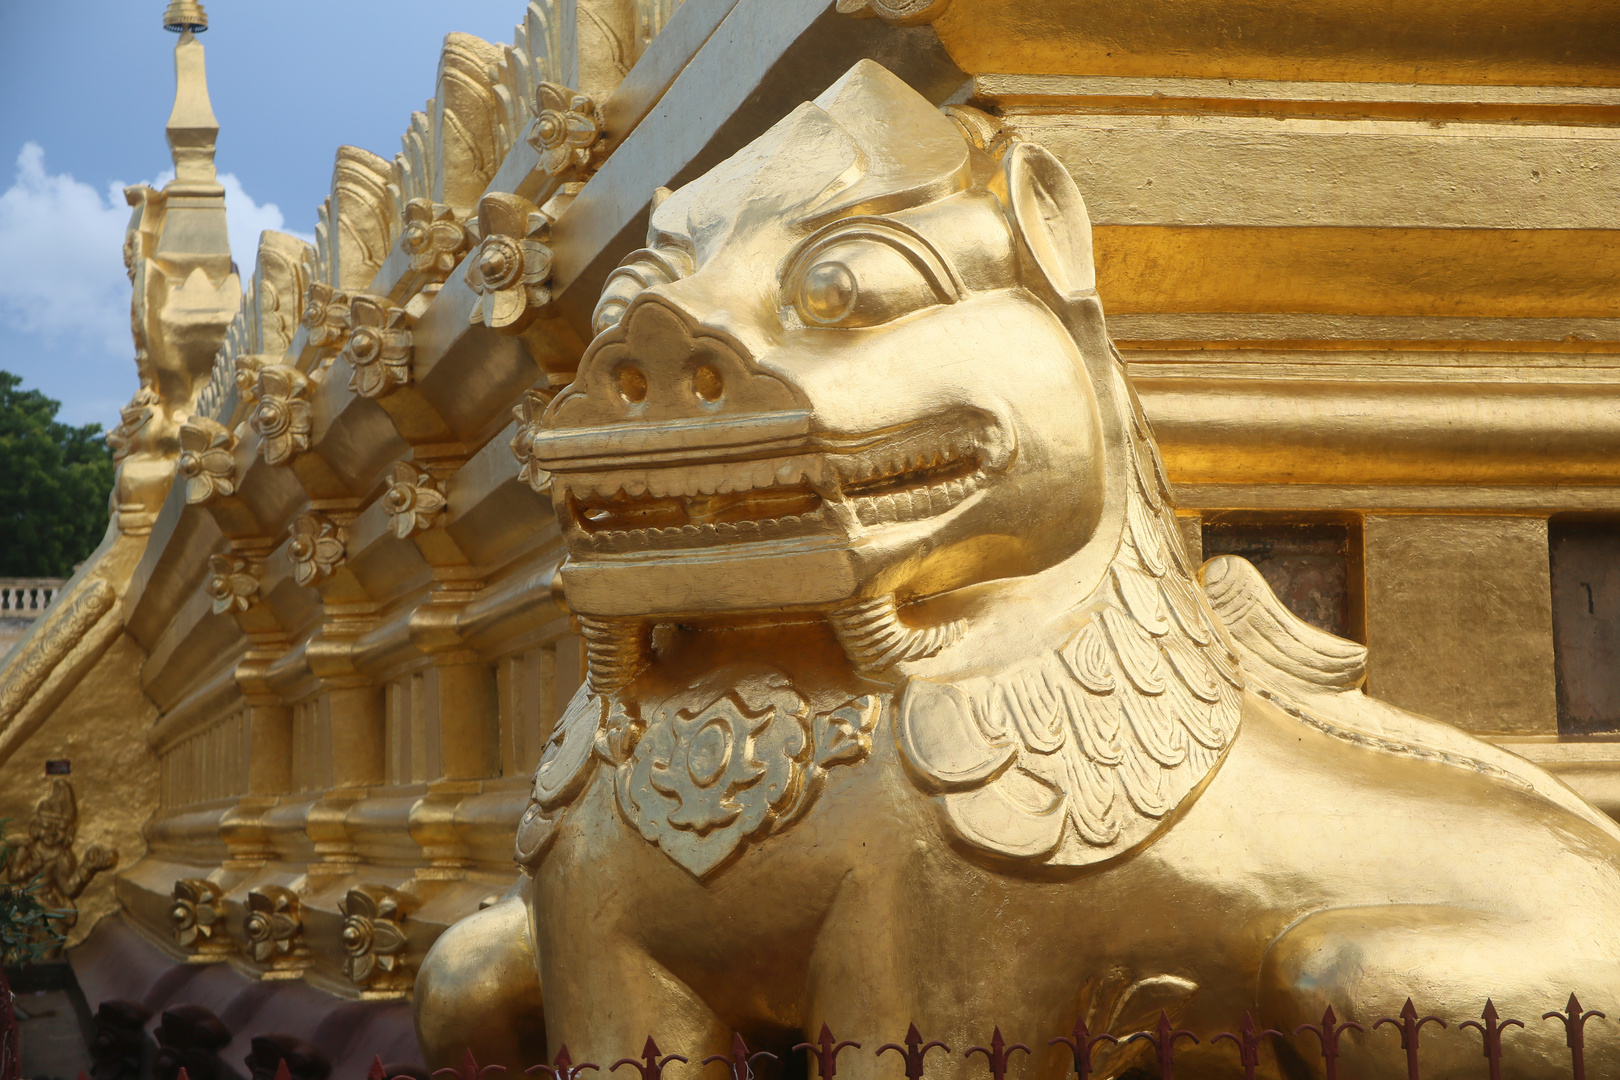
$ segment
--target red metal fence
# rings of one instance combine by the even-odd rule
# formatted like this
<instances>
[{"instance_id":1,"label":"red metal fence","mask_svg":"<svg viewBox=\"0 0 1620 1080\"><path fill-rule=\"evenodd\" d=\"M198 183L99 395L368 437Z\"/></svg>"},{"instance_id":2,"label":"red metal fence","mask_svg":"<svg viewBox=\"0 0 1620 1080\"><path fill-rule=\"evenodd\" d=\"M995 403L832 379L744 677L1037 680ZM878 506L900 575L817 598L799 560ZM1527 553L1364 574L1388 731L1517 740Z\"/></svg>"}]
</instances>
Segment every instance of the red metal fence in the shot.
<instances>
[{"instance_id":1,"label":"red metal fence","mask_svg":"<svg viewBox=\"0 0 1620 1080\"><path fill-rule=\"evenodd\" d=\"M1049 1046L1062 1045L1070 1054L1075 1080L1091 1080L1097 1047L1147 1043L1160 1080L1174 1080L1178 1045L1200 1043L1198 1034L1175 1027L1163 1011L1154 1029L1121 1036L1091 1033L1082 1019L1076 1021L1070 1033L1046 1040ZM1356 1022L1340 1022L1330 1006L1317 1023L1298 1026L1291 1035L1310 1036L1327 1080L1337 1080L1341 1045L1348 1032L1365 1039L1373 1033ZM1371 1024L1372 1031L1388 1026L1397 1034L1407 1062L1407 1080L1421 1080L1422 1040L1427 1025L1448 1026L1440 1017L1421 1015L1409 998L1398 1016L1380 1018ZM1585 1031L1589 1020L1607 1018L1604 1012L1584 1009L1573 993L1562 1010L1549 1011L1533 1022L1562 1023L1572 1080L1585 1080ZM1479 1019L1463 1021L1454 1027L1475 1031L1491 1080L1501 1079L1505 1036L1514 1028L1526 1028L1526 1021L1502 1017L1488 999ZM885 1043L870 1051L880 1057L891 1052L899 1057L906 1080L924 1080L930 1053L949 1055L955 1052L941 1040L926 1040L913 1023L900 1043ZM1286 1032L1259 1028L1247 1011L1236 1030L1213 1034L1210 1044L1228 1042L1246 1078L1252 1080L1260 1063L1260 1049L1268 1037L1286 1037ZM720 1065L728 1075L724 1080L758 1080L759 1063L779 1060L774 1053L750 1050L741 1034L735 1034L729 1054L705 1056L698 1067ZM837 1039L825 1024L815 1042L798 1043L792 1049L807 1052L820 1080L835 1080L840 1054L863 1051L863 1043ZM1007 1042L995 1026L988 1046L970 1046L961 1052L967 1058L982 1056L989 1080L1005 1080L1014 1053L1031 1054L1028 1044ZM17 1028L9 994L0 980L0 1080L20 1080ZM683 1054L664 1054L650 1036L639 1055L614 1061L608 1071L631 1067L642 1080L661 1080L671 1062L691 1063ZM584 1072L603 1072L596 1062L573 1063L564 1044L552 1062L535 1065L523 1071L552 1080L579 1080ZM440 1069L432 1074L436 1080L495 1080L509 1071L502 1065L480 1065L469 1048L461 1067ZM366 1080L416 1080L406 1075L392 1077L377 1057ZM285 1058L276 1067L275 1080L292 1080ZM189 1080L186 1068L179 1068L177 1080Z\"/></svg>"},{"instance_id":2,"label":"red metal fence","mask_svg":"<svg viewBox=\"0 0 1620 1080\"><path fill-rule=\"evenodd\" d=\"M1201 1042L1196 1033L1175 1027L1163 1011L1154 1029L1123 1036L1091 1033L1082 1019L1076 1021L1070 1033L1046 1040L1049 1046L1063 1045L1070 1053L1075 1080L1091 1080L1097 1048L1104 1044L1119 1046L1140 1042L1149 1044L1159 1080L1174 1080L1177 1046ZM1330 1006L1318 1023L1301 1025L1291 1034L1310 1037L1326 1080L1337 1080L1341 1044L1349 1031L1363 1038L1371 1033L1358 1022L1340 1022ZM1407 1080L1422 1080L1421 1042L1426 1026L1448 1027L1445 1019L1420 1014L1409 998L1398 1016L1377 1018L1371 1029L1392 1028L1406 1057ZM1491 1080L1501 1080L1505 1035L1513 1028L1525 1028L1524 1020L1501 1018L1493 1002L1488 999L1479 1019L1460 1022L1455 1028L1474 1030ZM1536 1022L1558 1021L1563 1025L1572 1080L1585 1080L1585 1028L1590 1019L1606 1019L1606 1013L1584 1009L1572 993L1564 1009L1545 1013ZM1260 1048L1269 1036L1286 1037L1285 1031L1258 1028L1247 1011L1236 1030L1213 1034L1210 1043L1228 1043L1247 1080L1253 1080L1260 1062ZM940 1040L925 1040L914 1023L901 1043L885 1043L871 1051L880 1057L891 1052L900 1057L907 1080L923 1080L929 1053L953 1054L952 1049ZM699 1066L720 1065L729 1076L713 1080L756 1080L759 1062L779 1060L774 1053L750 1050L741 1034L734 1035L730 1054L705 1056ZM819 1080L835 1080L840 1053L863 1050L863 1043L838 1040L824 1024L815 1043L798 1043L792 1049L809 1053ZM981 1055L989 1080L1005 1080L1015 1052L1032 1053L1028 1044L1008 1042L995 1026L988 1046L970 1046L961 1052L969 1059ZM664 1053L649 1036L639 1058L626 1057L613 1062L610 1071L628 1067L639 1073L639 1080L663 1080L663 1071L672 1062L690 1063L686 1056ZM529 1067L525 1073L554 1080L578 1080L586 1071L603 1071L596 1062L573 1063L566 1045L560 1046L554 1061ZM503 1065L480 1066L470 1048L459 1068L443 1068L433 1073L434 1080L493 1080L508 1072ZM379 1061L375 1062L368 1080L389 1080Z\"/></svg>"}]
</instances>

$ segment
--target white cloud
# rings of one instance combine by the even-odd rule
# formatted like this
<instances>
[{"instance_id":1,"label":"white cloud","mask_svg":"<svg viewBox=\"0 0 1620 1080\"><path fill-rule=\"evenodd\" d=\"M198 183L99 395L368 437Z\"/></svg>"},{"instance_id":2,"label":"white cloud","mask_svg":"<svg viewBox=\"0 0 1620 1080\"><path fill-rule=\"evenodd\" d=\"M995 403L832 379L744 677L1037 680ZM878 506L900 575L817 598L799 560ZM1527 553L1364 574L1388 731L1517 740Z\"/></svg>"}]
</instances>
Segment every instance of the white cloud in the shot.
<instances>
[{"instance_id":1,"label":"white cloud","mask_svg":"<svg viewBox=\"0 0 1620 1080\"><path fill-rule=\"evenodd\" d=\"M120 254L129 213L118 187L113 187L106 202L95 189L68 176L47 174L42 147L30 141L19 153L15 183L0 195L0 275L0 317L16 329L49 337L94 338L103 348L131 352L128 315L129 286Z\"/></svg>"},{"instance_id":2,"label":"white cloud","mask_svg":"<svg viewBox=\"0 0 1620 1080\"><path fill-rule=\"evenodd\" d=\"M122 262L122 243L131 212L124 201L121 182L110 183L105 196L69 175L47 172L43 147L29 141L18 155L14 182L0 197L0 308L0 321L10 328L45 340L98 348L125 358L132 353L129 325L130 286ZM256 204L233 174L222 174L219 179L226 192L227 224L232 250L246 279L251 273L260 231L284 228L284 218L276 204ZM157 188L173 176L172 171L150 182Z\"/></svg>"},{"instance_id":3,"label":"white cloud","mask_svg":"<svg viewBox=\"0 0 1620 1080\"><path fill-rule=\"evenodd\" d=\"M225 189L229 242L244 279L244 288L253 271L261 232L266 230L287 231L310 244L314 244L314 236L286 229L283 215L276 203L256 204L233 173L225 173L218 178Z\"/></svg>"}]
</instances>

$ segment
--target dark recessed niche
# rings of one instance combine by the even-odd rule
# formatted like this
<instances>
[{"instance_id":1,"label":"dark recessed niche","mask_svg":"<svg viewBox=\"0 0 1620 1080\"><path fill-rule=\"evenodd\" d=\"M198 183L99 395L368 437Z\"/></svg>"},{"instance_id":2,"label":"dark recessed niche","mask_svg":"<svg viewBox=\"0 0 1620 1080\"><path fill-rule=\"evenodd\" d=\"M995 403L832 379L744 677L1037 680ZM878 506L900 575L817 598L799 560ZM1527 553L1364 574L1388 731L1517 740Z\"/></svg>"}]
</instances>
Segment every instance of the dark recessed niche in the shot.
<instances>
[{"instance_id":1,"label":"dark recessed niche","mask_svg":"<svg viewBox=\"0 0 1620 1080\"><path fill-rule=\"evenodd\" d=\"M45 774L50 776L71 774L71 763L69 759L50 759L45 761Z\"/></svg>"},{"instance_id":2,"label":"dark recessed niche","mask_svg":"<svg viewBox=\"0 0 1620 1080\"><path fill-rule=\"evenodd\" d=\"M1227 520L1207 517L1202 528L1203 559L1225 554L1242 556L1252 562L1288 609L1311 625L1341 637L1362 641L1364 635L1360 596L1360 529L1344 523Z\"/></svg>"},{"instance_id":3,"label":"dark recessed niche","mask_svg":"<svg viewBox=\"0 0 1620 1080\"><path fill-rule=\"evenodd\" d=\"M1558 726L1561 735L1620 731L1620 522L1555 521L1549 522L1549 539Z\"/></svg>"}]
</instances>

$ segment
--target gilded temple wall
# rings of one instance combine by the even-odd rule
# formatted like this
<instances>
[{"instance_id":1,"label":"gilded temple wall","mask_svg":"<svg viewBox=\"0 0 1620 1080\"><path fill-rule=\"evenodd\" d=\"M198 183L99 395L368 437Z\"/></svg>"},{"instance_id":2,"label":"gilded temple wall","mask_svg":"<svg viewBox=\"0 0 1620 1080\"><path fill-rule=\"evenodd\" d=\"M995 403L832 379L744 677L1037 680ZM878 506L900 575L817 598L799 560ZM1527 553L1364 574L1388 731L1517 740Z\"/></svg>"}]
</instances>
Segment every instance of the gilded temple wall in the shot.
<instances>
[{"instance_id":1,"label":"gilded temple wall","mask_svg":"<svg viewBox=\"0 0 1620 1080\"><path fill-rule=\"evenodd\" d=\"M117 871L91 882L81 905L92 915L114 907L176 959L228 962L255 976L298 977L345 996L399 997L436 933L512 884L512 834L549 727L582 679L585 645L552 590L560 546L545 480L524 457L523 420L570 377L605 275L641 241L654 190L697 176L868 55L938 102L969 103L1059 155L1078 181L1094 221L1100 293L1163 450L1191 538L1204 520L1265 528L1331 522L1346 529L1346 631L1371 646L1370 689L1394 702L1503 737L1560 767L1607 808L1613 771L1603 744L1558 739L1547 522L1557 514L1619 511L1613 357L1620 348L1620 66L1613 6L1590 0L1572 18L1481 0L1480 12L1514 11L1499 35L1410 2L1392 36L1372 9L1343 3L1303 30L1272 11L1239 35L1212 6L1184 5L1173 22L1148 6L955 0L536 0L509 46L450 35L429 106L413 115L395 160L341 147L314 248L267 232L238 311L216 248L186 252L161 221L160 192L136 198L137 318L149 313L142 398L125 411L118 551L86 570L116 597L95 656L50 653L45 681L0 712L0 815L25 819L44 790L40 761L70 754L80 787L81 838L118 847ZM212 135L177 105L170 141L208 176L180 174L169 209L209 210ZM248 933L249 914L289 903L294 929L268 942ZM28 684L25 643L7 660L6 686Z\"/></svg>"}]
</instances>

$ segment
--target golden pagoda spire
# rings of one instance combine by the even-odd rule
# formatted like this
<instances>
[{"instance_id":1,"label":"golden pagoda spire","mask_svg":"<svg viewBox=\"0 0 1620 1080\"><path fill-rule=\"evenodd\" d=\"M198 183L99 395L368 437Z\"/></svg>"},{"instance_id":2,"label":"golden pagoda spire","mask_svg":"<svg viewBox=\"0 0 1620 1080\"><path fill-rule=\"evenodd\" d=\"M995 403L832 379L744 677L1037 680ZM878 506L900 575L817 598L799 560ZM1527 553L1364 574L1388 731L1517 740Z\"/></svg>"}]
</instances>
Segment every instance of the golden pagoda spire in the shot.
<instances>
[{"instance_id":1,"label":"golden pagoda spire","mask_svg":"<svg viewBox=\"0 0 1620 1080\"><path fill-rule=\"evenodd\" d=\"M207 29L207 17L202 5L194 0L171 0L164 16L164 28L180 34L175 50L176 91L173 109L167 124L167 134L177 178L167 188L192 184L213 185L215 180L214 158L218 128L208 93L203 47L194 35Z\"/></svg>"}]
</instances>

